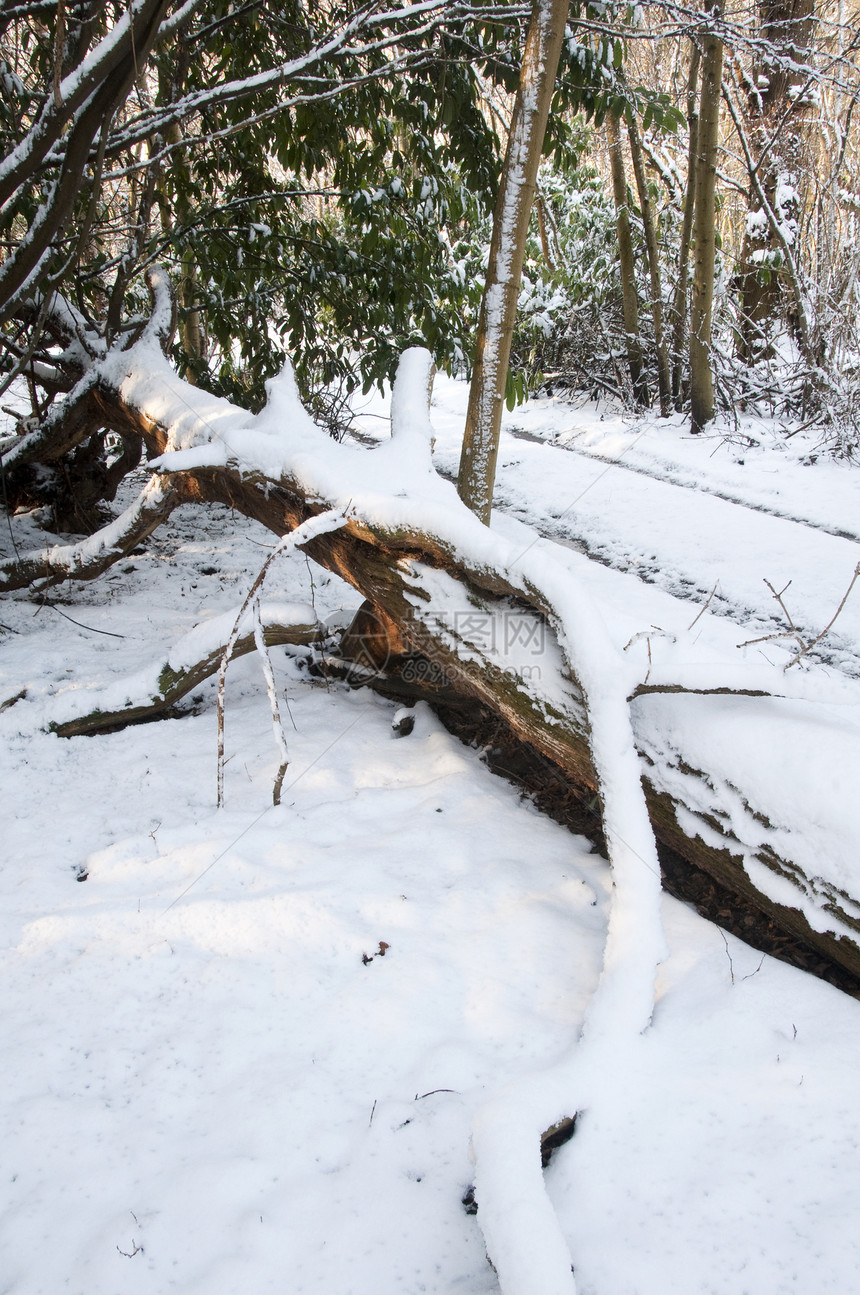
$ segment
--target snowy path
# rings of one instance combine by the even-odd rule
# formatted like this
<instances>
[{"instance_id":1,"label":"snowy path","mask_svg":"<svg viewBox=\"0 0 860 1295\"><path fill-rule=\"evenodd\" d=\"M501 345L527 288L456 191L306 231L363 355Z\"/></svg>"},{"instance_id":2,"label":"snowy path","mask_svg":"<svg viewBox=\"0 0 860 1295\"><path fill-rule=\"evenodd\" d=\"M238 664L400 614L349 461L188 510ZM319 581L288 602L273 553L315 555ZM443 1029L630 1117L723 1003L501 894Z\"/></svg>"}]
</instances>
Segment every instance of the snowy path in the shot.
<instances>
[{"instance_id":1,"label":"snowy path","mask_svg":"<svg viewBox=\"0 0 860 1295\"><path fill-rule=\"evenodd\" d=\"M829 620L841 600L860 555L860 544L812 530L806 523L771 517L712 495L682 490L673 484L578 458L574 472L565 471L565 451L550 446L517 445L512 452L506 445L496 493L497 506L537 526L543 534L578 547L616 570L627 571L675 596L701 604L717 586L710 607L750 629L739 640L786 627L763 580L767 577L778 590L792 581L786 600L803 635L814 637ZM828 660L853 673L860 672L860 601L846 608L832 635ZM678 536L687 538L679 549Z\"/></svg>"},{"instance_id":2,"label":"snowy path","mask_svg":"<svg viewBox=\"0 0 860 1295\"><path fill-rule=\"evenodd\" d=\"M689 432L689 419L678 414L664 420L652 416L646 419L599 410L592 403L580 407L556 400L534 399L504 416L504 429L514 437L550 444L579 456L610 464L686 488L709 494L776 516L798 521L840 537L860 540L860 474L822 454L820 433L810 431L786 437L777 422L745 420L742 433L722 420L711 434L693 438ZM439 408L454 412L462 401L457 385L443 379L439 389Z\"/></svg>"},{"instance_id":3,"label":"snowy path","mask_svg":"<svg viewBox=\"0 0 860 1295\"><path fill-rule=\"evenodd\" d=\"M576 444L574 432L569 440L565 434L550 439L540 437L511 425L504 430L514 439L561 448L584 459L598 462L678 487L713 496L719 499L776 517L798 522L804 525L844 539L860 542L860 532L856 526L832 521L820 516L820 509L804 510L797 499L783 503L778 500L765 500L757 489L745 491L741 482L736 479L722 483L697 476L670 460L651 458L643 462L632 462L633 454L626 449L614 456ZM858 502L851 498L846 501L853 506ZM852 507L851 517L857 509ZM635 450L635 441L630 448Z\"/></svg>"},{"instance_id":4,"label":"snowy path","mask_svg":"<svg viewBox=\"0 0 860 1295\"><path fill-rule=\"evenodd\" d=\"M588 554L615 571L629 573L676 598L701 606L714 590L708 610L744 628L735 632L736 644L788 627L764 580L780 590L791 581L785 600L803 637L814 638L830 620L846 590L860 555L857 533L860 516L860 471L827 463L811 465L764 456L763 451L747 452L743 465L724 465L712 476L709 450L702 442L691 442L672 422L635 434L615 424L593 423L587 433L591 449L571 454L565 444L551 444L582 412L544 400L506 416L515 429L528 431L529 439L505 431L500 449L495 498L498 511L529 522L542 534ZM438 378L432 419L437 433L435 460L440 471L456 474L466 386ZM860 593L855 591L816 658L854 677L860 676ZM768 660L784 660L778 644L762 646ZM698 462L678 463L680 457L696 454ZM384 424L368 423L378 436ZM543 428L540 438L527 424Z\"/></svg>"}]
</instances>

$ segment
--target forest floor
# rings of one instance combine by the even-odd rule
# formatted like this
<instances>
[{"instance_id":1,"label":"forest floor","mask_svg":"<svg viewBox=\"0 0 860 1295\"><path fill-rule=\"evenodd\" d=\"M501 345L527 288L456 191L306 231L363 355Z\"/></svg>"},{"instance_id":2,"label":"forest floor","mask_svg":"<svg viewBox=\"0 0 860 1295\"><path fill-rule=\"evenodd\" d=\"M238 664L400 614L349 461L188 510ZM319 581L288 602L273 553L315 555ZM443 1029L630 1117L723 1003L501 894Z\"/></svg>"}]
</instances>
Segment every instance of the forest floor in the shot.
<instances>
[{"instance_id":1,"label":"forest floor","mask_svg":"<svg viewBox=\"0 0 860 1295\"><path fill-rule=\"evenodd\" d=\"M291 762L279 808L270 802L278 760L265 684L254 656L232 663L227 679L226 809L215 810L215 684L201 686L181 717L96 737L61 739L44 728L74 694L134 675L197 623L238 607L274 538L221 507L179 510L143 547L91 585L9 596L0 609L0 703L26 693L0 713L0 765L4 798L0 1027L6 1063L0 1102L0 1291L13 1295L264 1295L477 1295L499 1291L476 1221L460 1203L472 1181L468 1134L475 1111L506 1082L550 1065L572 1046L600 970L610 884L608 866L587 841L549 820L420 705L408 737L392 728L397 708L371 693L309 677L301 651L275 651L279 693L288 699ZM656 1011L635 1072L607 1075L604 1107L580 1115L574 1139L555 1153L545 1180L571 1249L579 1295L745 1295L852 1291L860 1264L855 1198L860 1129L860 1001L753 949L667 895L663 913L670 954L660 969ZM788 628L769 586L781 591L801 639L814 639L836 612L860 556L860 470L824 455L813 428L788 438L772 423L747 421L695 440L679 420L637 422L593 407L536 399L507 416L498 473L496 527L530 544L535 531L558 542L596 599L618 648L646 655L683 652L741 675L750 661L788 664L799 643L788 637L737 647ZM778 713L746 698L688 699L684 715L717 768L738 761L777 824L860 888L856 811L860 758L860 584L826 637L791 670L842 700L786 703ZM267 599L313 603L321 619L345 620L360 601L355 592L295 554L272 570ZM438 378L433 410L438 469L454 472L466 389ZM46 544L33 516L17 515L1 538L3 552ZM368 400L358 418L364 439L387 436L384 403Z\"/></svg>"}]
</instances>

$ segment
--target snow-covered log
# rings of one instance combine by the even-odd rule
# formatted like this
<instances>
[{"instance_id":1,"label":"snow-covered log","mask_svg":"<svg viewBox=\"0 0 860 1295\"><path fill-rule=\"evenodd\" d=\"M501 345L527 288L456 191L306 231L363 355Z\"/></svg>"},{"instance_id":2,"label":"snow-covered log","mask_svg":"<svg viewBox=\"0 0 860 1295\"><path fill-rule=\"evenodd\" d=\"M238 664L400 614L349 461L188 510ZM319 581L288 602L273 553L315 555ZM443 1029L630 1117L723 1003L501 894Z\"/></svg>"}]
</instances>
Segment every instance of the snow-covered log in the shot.
<instances>
[{"instance_id":1,"label":"snow-covered log","mask_svg":"<svg viewBox=\"0 0 860 1295\"><path fill-rule=\"evenodd\" d=\"M128 351L101 359L93 397L103 424L127 437L142 436L150 454L163 456L152 468L176 481L185 502L224 502L282 535L327 508L353 506L346 527L308 541L306 552L360 590L372 611L372 629L359 632L361 654L385 674L388 686L446 703L483 704L575 787L590 794L598 790L587 710L566 637L577 619L593 615L565 571L554 566L553 546L537 539L525 556L473 518L433 470L425 404L430 361L411 360L414 401L402 390L396 403L398 431L391 441L372 450L334 442L316 427L299 402L289 370L270 385L268 406L257 417L184 383L171 368L152 334ZM743 762L744 723L724 738L720 768L709 767L714 755L698 738L727 720L726 699L709 693L731 693L746 722L784 746L789 704L767 699L773 693L803 697L803 680L741 666L732 678L650 671L648 681L614 651L607 668L629 699L651 821L658 840L757 906L787 932L836 964L860 976L860 905L848 858L815 857L782 806L803 806L809 798L808 772L801 756L770 780L785 788L779 804L773 807ZM804 723L814 723L814 708L807 707ZM835 794L827 811L839 811Z\"/></svg>"},{"instance_id":2,"label":"snow-covered log","mask_svg":"<svg viewBox=\"0 0 860 1295\"><path fill-rule=\"evenodd\" d=\"M0 592L30 586L45 588L69 579L92 580L134 548L157 528L183 500L183 484L181 479L155 474L147 483L136 500L117 518L93 535L74 544L53 546L25 553L0 564Z\"/></svg>"},{"instance_id":3,"label":"snow-covered log","mask_svg":"<svg viewBox=\"0 0 860 1295\"><path fill-rule=\"evenodd\" d=\"M432 360L426 352L408 353L395 392L393 437L373 450L332 441L301 407L290 368L269 384L269 404L256 416L179 379L161 349L173 315L167 276L155 267L150 276L154 314L135 345L92 356L87 398L101 425L128 440L142 439L152 460L153 485L125 516L78 548L28 555L2 572L6 589L55 578L90 578L126 551L140 524L149 530L174 502L224 502L282 535L329 508L350 509L349 522L339 530L309 539L305 551L361 591L373 613L373 630L361 633L360 651L394 683L438 701L484 705L576 788L604 794L595 765L590 709L605 679L622 699L629 699L650 817L658 840L752 902L785 930L860 977L860 911L846 831L845 858L819 858L809 847L810 834L788 820L809 798L808 770L802 755L765 781L742 758L751 726L782 750L788 740L771 694L803 696L803 680L792 682L775 670L740 667L734 675L642 672L609 644L589 599L549 544L537 538L523 551L477 521L433 468L426 400ZM698 740L726 718L725 698L690 697L710 692L732 693L745 718L722 742L718 769L714 748ZM830 817L846 811L851 798L822 787ZM584 643L603 660L601 668L576 659ZM778 783L784 790L777 803L768 803L768 791ZM689 721L691 704L712 708Z\"/></svg>"}]
</instances>

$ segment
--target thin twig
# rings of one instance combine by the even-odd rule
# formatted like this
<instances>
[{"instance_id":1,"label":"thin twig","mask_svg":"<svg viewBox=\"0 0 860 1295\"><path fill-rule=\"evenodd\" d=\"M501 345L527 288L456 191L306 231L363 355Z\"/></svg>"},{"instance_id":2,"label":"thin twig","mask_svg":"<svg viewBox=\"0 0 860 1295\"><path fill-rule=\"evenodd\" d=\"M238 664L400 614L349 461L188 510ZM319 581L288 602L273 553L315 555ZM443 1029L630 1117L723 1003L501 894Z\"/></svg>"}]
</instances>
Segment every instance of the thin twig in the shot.
<instances>
[{"instance_id":1,"label":"thin twig","mask_svg":"<svg viewBox=\"0 0 860 1295\"><path fill-rule=\"evenodd\" d=\"M788 581L781 591L777 592L772 584L769 580L765 579L764 582L771 592L772 596L777 602L784 614L789 626L790 636L796 637L802 652L805 647L803 639L792 618L784 601L783 596L790 586L791 580Z\"/></svg>"},{"instance_id":2,"label":"thin twig","mask_svg":"<svg viewBox=\"0 0 860 1295\"><path fill-rule=\"evenodd\" d=\"M763 952L759 963L753 972L749 973L741 978L742 981L753 977L760 971L763 965L766 954Z\"/></svg>"},{"instance_id":3,"label":"thin twig","mask_svg":"<svg viewBox=\"0 0 860 1295\"><path fill-rule=\"evenodd\" d=\"M802 656L809 652L829 631L844 607L860 575L860 562L858 562L848 587L836 611L828 624L817 637L805 646L802 652L797 655L786 667L786 670L798 662Z\"/></svg>"},{"instance_id":4,"label":"thin twig","mask_svg":"<svg viewBox=\"0 0 860 1295\"><path fill-rule=\"evenodd\" d=\"M273 805L280 805L280 794L285 774L289 765L289 753L279 709L274 673L265 640L262 619L259 592L253 603L254 637L266 683L272 714L272 719L275 738L281 753L281 761L273 787Z\"/></svg>"},{"instance_id":5,"label":"thin twig","mask_svg":"<svg viewBox=\"0 0 860 1295\"><path fill-rule=\"evenodd\" d=\"M716 581L705 602L694 619L688 627L688 632L692 630L692 629L707 609L718 587L719 581Z\"/></svg>"},{"instance_id":6,"label":"thin twig","mask_svg":"<svg viewBox=\"0 0 860 1295\"><path fill-rule=\"evenodd\" d=\"M739 649L765 642L770 642L781 638L792 637L791 631L786 630L784 631L777 631L767 635L744 641L736 645Z\"/></svg>"},{"instance_id":7,"label":"thin twig","mask_svg":"<svg viewBox=\"0 0 860 1295\"><path fill-rule=\"evenodd\" d=\"M217 805L220 809L224 803L224 766L225 762L224 703L226 672L234 647L239 636L241 623L277 556L320 535L339 529L349 521L350 505L345 509L332 509L311 518L280 539L266 559L243 602L235 621L223 653L219 669L217 699ZM279 795L281 785L276 781L276 790Z\"/></svg>"},{"instance_id":8,"label":"thin twig","mask_svg":"<svg viewBox=\"0 0 860 1295\"><path fill-rule=\"evenodd\" d=\"M90 632L125 640L128 636L116 632L103 630L96 627L88 626L78 621L63 611L55 604L49 601L46 597L42 596L39 607L34 615L37 615L43 606L46 606L53 610L78 627Z\"/></svg>"},{"instance_id":9,"label":"thin twig","mask_svg":"<svg viewBox=\"0 0 860 1295\"><path fill-rule=\"evenodd\" d=\"M858 562L848 587L831 619L825 627L815 638L805 642L786 605L783 596L792 582L788 582L778 593L768 579L764 580L784 614L789 626L788 630L782 630L737 644L738 649L782 638L795 638L800 648L783 669L787 670L803 659L827 634L842 611L860 575L860 564Z\"/></svg>"}]
</instances>

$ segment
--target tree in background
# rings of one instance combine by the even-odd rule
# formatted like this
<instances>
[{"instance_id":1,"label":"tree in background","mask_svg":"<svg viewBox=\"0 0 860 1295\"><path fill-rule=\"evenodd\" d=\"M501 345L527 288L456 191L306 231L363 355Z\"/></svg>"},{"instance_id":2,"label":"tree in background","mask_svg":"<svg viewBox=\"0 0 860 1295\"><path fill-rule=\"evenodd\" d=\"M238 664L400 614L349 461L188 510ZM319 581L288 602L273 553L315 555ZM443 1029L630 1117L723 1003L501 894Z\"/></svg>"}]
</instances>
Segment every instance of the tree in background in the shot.
<instances>
[{"instance_id":1,"label":"tree in background","mask_svg":"<svg viewBox=\"0 0 860 1295\"><path fill-rule=\"evenodd\" d=\"M692 431L697 434L713 419L715 410L711 357L712 325L716 240L716 181L723 52L723 43L716 25L722 15L722 0L717 0L709 12L713 25L704 37L703 46L701 95L697 130L692 237L694 252L694 266L690 320L690 374Z\"/></svg>"},{"instance_id":2,"label":"tree in background","mask_svg":"<svg viewBox=\"0 0 860 1295\"><path fill-rule=\"evenodd\" d=\"M607 193L618 193L619 229L614 263L591 289L593 300L602 302L602 331L582 331L581 286L588 276L588 264L558 258L543 274L553 284L555 329L532 368L532 382L565 380L576 392L605 392L634 405L642 389L630 382L630 338L652 391L660 389L661 351L653 306L662 310L671 363L671 397L676 410L691 409L692 387L696 388L696 422L703 427L719 412L746 407L803 419L815 414L831 422L834 449L855 443L860 390L855 357L860 347L860 256L856 228L860 191L856 105L858 99L857 24L850 11L784 18L752 7L722 15L717 26L725 53L718 100L716 79L709 77L713 135L709 148L712 186L699 210L705 237L693 238L701 67L708 18L664 7L645 10L639 22L614 20L625 47L619 65L608 62L606 92L596 120L609 108L635 138L629 159L612 147L592 154ZM771 69L767 92L785 94L764 135L751 124L745 88L764 78L763 67ZM553 158L550 211L558 227L581 200L572 167L564 175ZM772 343L749 349L750 315L759 314ZM754 248L748 235L750 224L768 244ZM779 210L767 199L767 185L787 204ZM690 310L696 308L696 336L688 343ZM706 263L713 217L713 272ZM594 207L595 233L603 224L602 208ZM566 293L570 307L566 318L558 302ZM540 272L527 265L527 282Z\"/></svg>"},{"instance_id":3,"label":"tree in background","mask_svg":"<svg viewBox=\"0 0 860 1295\"><path fill-rule=\"evenodd\" d=\"M684 357L689 311L688 269L695 204L695 185L699 115L697 95L699 70L701 59L700 48L692 41L686 91L686 111L688 138L686 183L684 187L676 283L671 314L672 324L672 337L671 356L672 366L671 387L673 404L679 412L683 406L682 387L683 383Z\"/></svg>"},{"instance_id":4,"label":"tree in background","mask_svg":"<svg viewBox=\"0 0 860 1295\"><path fill-rule=\"evenodd\" d=\"M618 118L610 109L605 120L613 195L615 206L625 345L631 384L636 403L644 407L649 403L647 383L644 376L642 346L639 324L638 292L636 282L634 245L631 231L630 204Z\"/></svg>"},{"instance_id":5,"label":"tree in background","mask_svg":"<svg viewBox=\"0 0 860 1295\"><path fill-rule=\"evenodd\" d=\"M744 100L744 114L736 116L736 128L744 133L743 145L750 162L749 209L737 277L740 306L739 354L750 363L772 356L774 334L779 325L789 322L808 353L809 339L805 308L798 302L791 276L797 273L794 262L800 228L801 189L805 186L809 160L808 128L817 97L810 61L814 21L814 0L764 0L760 7L761 44L749 69L742 69L737 77ZM792 310L792 303L801 310L799 316Z\"/></svg>"}]
</instances>

